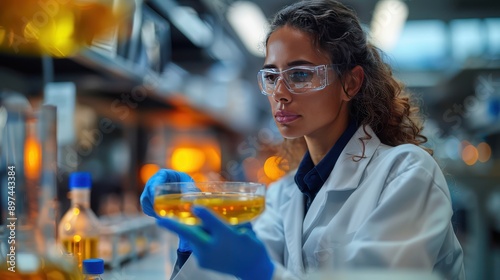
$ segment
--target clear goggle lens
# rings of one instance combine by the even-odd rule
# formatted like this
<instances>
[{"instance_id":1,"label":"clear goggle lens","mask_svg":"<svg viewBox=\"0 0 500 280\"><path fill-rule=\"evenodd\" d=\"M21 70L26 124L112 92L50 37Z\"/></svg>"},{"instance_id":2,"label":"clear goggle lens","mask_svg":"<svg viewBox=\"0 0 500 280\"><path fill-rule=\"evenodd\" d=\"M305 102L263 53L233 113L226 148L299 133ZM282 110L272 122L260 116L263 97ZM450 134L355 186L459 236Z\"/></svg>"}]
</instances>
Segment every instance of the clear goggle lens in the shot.
<instances>
[{"instance_id":1,"label":"clear goggle lens","mask_svg":"<svg viewBox=\"0 0 500 280\"><path fill-rule=\"evenodd\" d=\"M272 95L274 92L280 78L283 79L284 84L291 93L297 94L301 94L322 89L329 85L328 70L332 68L332 65L320 65L316 66L297 66L281 71L281 72L275 69L263 69L258 72L258 81L262 95Z\"/></svg>"}]
</instances>

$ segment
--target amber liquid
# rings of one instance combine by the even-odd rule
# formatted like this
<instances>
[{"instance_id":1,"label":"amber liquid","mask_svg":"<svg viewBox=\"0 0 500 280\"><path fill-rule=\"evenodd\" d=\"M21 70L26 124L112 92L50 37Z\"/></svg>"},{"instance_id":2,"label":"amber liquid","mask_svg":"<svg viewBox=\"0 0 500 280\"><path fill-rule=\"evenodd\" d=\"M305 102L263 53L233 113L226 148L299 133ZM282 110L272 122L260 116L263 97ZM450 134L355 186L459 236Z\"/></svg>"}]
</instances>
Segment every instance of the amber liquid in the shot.
<instances>
[{"instance_id":1,"label":"amber liquid","mask_svg":"<svg viewBox=\"0 0 500 280\"><path fill-rule=\"evenodd\" d=\"M75 54L80 48L91 45L93 39L125 23L124 19L131 7L125 3L116 9L113 8L109 1L93 0L54 0L50 1L12 0L0 0L0 51L16 54L40 55L45 54L57 57L63 57Z\"/></svg>"},{"instance_id":2,"label":"amber liquid","mask_svg":"<svg viewBox=\"0 0 500 280\"><path fill-rule=\"evenodd\" d=\"M11 272L5 264L0 264L0 279L5 280L72 280L81 280L83 276L76 266L72 266L68 265L65 266L50 260L46 259L40 259L40 267L37 271L28 273L23 273L19 271L16 266L16 272Z\"/></svg>"},{"instance_id":3,"label":"amber liquid","mask_svg":"<svg viewBox=\"0 0 500 280\"><path fill-rule=\"evenodd\" d=\"M82 268L82 263L84 259L99 258L98 249L98 237L88 238L80 238L76 235L71 238L66 238L62 239L63 248L74 256L77 262L80 269Z\"/></svg>"},{"instance_id":4,"label":"amber liquid","mask_svg":"<svg viewBox=\"0 0 500 280\"><path fill-rule=\"evenodd\" d=\"M235 225L250 221L258 216L264 211L265 205L265 201L264 196L248 195L237 193L192 193L188 194L168 194L155 197L154 206L156 213L162 217L174 218L185 224L192 225L198 224L199 220L191 211L191 205L201 205L211 209L230 224Z\"/></svg>"}]
</instances>

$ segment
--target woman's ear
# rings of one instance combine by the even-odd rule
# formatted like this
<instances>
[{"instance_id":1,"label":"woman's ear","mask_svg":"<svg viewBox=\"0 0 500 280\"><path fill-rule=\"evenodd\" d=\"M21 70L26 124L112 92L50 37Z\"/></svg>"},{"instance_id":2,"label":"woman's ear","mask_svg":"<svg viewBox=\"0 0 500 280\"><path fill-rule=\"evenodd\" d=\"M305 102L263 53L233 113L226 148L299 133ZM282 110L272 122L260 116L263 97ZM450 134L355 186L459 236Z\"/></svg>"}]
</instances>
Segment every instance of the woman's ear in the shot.
<instances>
[{"instance_id":1,"label":"woman's ear","mask_svg":"<svg viewBox=\"0 0 500 280\"><path fill-rule=\"evenodd\" d=\"M347 72L345 76L343 85L345 96L342 97L345 98L345 102L350 100L359 92L364 80L364 71L362 67L358 65L357 64L354 68Z\"/></svg>"}]
</instances>

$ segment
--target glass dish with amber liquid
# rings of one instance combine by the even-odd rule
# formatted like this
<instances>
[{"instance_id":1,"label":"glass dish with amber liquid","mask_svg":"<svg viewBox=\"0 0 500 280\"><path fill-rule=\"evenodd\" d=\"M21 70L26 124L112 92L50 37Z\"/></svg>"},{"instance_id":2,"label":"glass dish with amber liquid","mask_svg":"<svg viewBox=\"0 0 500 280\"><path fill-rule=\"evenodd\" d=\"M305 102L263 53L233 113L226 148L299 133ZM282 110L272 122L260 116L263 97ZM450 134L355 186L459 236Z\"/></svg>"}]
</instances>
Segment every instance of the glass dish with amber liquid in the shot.
<instances>
[{"instance_id":1,"label":"glass dish with amber liquid","mask_svg":"<svg viewBox=\"0 0 500 280\"><path fill-rule=\"evenodd\" d=\"M249 182L233 182L221 181L219 182L183 182L165 183L155 186L155 190L154 209L158 216L162 217L175 219L182 223L189 225L194 225L199 224L199 220L191 211L191 207L194 205L204 206L210 209L229 224L234 225L250 222L260 215L265 210L265 194L266 188L264 184Z\"/></svg>"}]
</instances>

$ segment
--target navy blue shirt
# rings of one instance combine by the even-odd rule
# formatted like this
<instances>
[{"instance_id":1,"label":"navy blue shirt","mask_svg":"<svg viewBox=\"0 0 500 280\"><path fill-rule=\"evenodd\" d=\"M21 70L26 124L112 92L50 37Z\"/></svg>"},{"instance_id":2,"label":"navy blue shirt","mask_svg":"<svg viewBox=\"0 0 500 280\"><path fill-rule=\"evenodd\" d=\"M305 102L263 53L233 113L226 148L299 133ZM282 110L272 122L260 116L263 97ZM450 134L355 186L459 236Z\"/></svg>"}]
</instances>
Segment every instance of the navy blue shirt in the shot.
<instances>
[{"instance_id":1,"label":"navy blue shirt","mask_svg":"<svg viewBox=\"0 0 500 280\"><path fill-rule=\"evenodd\" d=\"M357 130L358 126L355 121L351 121L346 129L331 149L321 161L315 166L310 156L309 150L308 150L300 163L294 178L299 190L305 195L305 210L306 212L317 194L330 175L334 167L336 162L342 151Z\"/></svg>"}]
</instances>

